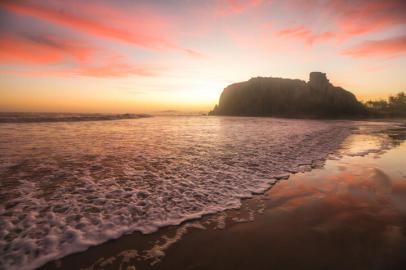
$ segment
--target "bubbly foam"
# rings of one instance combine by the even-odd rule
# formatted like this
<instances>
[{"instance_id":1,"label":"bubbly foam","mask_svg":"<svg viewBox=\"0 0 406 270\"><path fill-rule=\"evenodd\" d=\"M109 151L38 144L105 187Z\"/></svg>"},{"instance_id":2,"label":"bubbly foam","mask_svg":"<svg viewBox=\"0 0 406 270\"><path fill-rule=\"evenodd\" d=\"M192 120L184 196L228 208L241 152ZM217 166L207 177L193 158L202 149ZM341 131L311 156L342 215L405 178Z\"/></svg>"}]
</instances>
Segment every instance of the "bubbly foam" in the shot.
<instances>
[{"instance_id":1,"label":"bubbly foam","mask_svg":"<svg viewBox=\"0 0 406 270\"><path fill-rule=\"evenodd\" d=\"M213 117L157 117L113 122L50 123L32 124L1 124L0 135L0 147L2 154L0 158L0 268L15 269L32 269L50 261L134 231L152 233L162 226L179 224L186 220L198 218L203 215L240 207L242 199L264 191L278 180L286 178L292 173L308 170L320 164L327 156L338 148L357 123L342 121L314 121L261 118ZM152 251L163 252L164 248L157 248ZM167 239L169 244L176 240Z\"/></svg>"}]
</instances>

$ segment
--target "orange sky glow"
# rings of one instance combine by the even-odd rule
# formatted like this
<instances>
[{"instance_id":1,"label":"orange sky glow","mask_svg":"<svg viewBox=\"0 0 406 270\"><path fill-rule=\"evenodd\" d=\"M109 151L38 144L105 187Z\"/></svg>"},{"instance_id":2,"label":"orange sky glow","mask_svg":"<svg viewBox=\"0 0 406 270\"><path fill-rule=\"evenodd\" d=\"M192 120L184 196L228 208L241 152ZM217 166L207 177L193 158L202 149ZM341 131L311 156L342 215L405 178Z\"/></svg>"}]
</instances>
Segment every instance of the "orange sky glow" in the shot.
<instances>
[{"instance_id":1,"label":"orange sky glow","mask_svg":"<svg viewBox=\"0 0 406 270\"><path fill-rule=\"evenodd\" d=\"M288 1L266 0L218 0L198 1L176 0L136 1L125 0L111 1L88 1L0 0L0 111L119 112L154 112L162 110L175 110L191 112L207 112L216 104L222 89L230 83L247 80L251 77L262 76L307 79L309 71L325 71L331 82L352 91L361 100L383 98L406 89L406 4L404 0L371 1L361 0L348 1L292 0Z\"/></svg>"}]
</instances>

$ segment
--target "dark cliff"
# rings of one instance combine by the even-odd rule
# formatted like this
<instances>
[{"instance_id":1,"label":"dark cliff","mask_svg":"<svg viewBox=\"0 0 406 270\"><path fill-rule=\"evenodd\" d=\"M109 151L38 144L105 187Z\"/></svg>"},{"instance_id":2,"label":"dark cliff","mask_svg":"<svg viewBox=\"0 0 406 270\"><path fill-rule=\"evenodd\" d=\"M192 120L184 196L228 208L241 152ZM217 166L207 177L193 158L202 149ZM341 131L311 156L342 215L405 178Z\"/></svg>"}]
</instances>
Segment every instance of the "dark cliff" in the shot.
<instances>
[{"instance_id":1,"label":"dark cliff","mask_svg":"<svg viewBox=\"0 0 406 270\"><path fill-rule=\"evenodd\" d=\"M298 80L267 77L259 77L250 79L249 81L237 83L230 85L224 89L220 97L219 104L208 114L215 115L265 116L295 117L304 118L302 117L328 118L351 117L363 116L366 112L364 107L351 92L347 91L340 87L333 86L328 80L325 73L317 72L311 72L309 82Z\"/></svg>"}]
</instances>

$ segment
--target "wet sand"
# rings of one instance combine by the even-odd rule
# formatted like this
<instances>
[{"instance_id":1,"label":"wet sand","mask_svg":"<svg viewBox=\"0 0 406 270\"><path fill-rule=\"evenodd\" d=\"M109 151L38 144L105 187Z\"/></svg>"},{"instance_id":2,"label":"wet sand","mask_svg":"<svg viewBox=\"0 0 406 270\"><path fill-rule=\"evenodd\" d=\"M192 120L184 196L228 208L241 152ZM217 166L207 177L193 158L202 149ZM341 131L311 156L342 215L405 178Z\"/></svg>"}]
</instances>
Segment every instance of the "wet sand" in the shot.
<instances>
[{"instance_id":1,"label":"wet sand","mask_svg":"<svg viewBox=\"0 0 406 270\"><path fill-rule=\"evenodd\" d=\"M295 174L288 179L277 182L271 189L250 199L244 200L241 210L231 210L180 225L163 228L154 234L146 235L134 233L92 248L84 252L71 255L55 262L48 263L41 269L254 269L405 269L406 261L406 147L404 130L395 130L389 135L393 140L391 148L386 151L359 156L363 149L374 143L373 138L357 135L350 136L344 144L342 152L332 156L323 167L308 172Z\"/></svg>"}]
</instances>

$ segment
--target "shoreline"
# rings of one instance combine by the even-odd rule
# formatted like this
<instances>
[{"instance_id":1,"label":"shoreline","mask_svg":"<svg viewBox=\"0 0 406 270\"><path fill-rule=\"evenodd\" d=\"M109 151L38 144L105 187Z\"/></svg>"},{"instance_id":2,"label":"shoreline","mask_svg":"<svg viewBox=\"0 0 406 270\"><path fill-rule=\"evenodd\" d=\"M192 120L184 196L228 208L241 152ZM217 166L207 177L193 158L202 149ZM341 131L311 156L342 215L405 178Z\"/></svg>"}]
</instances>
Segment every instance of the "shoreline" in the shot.
<instances>
[{"instance_id":1,"label":"shoreline","mask_svg":"<svg viewBox=\"0 0 406 270\"><path fill-rule=\"evenodd\" d=\"M33 269L54 258L60 258L119 237L124 234L136 231L155 232L158 228L223 210L240 207L241 199L268 190L272 175L278 178L286 177L288 172L297 172L310 167L313 161L322 159L337 147L350 132L349 126L342 123L319 123L296 120L296 125L286 129L287 122L271 119L265 121L248 123L242 119L252 129L240 139L250 138L248 142L239 142L234 153L227 153L228 144L236 142L232 134L219 133L214 127L227 127L231 130L240 127L231 119L194 118L198 125L187 126L189 119L172 117L169 122L167 118L157 118L141 121L139 125L129 125L127 121L108 124L67 125L63 130L56 125L8 125L3 130L6 137L17 130L24 128L17 136L23 144L17 145L24 147L24 143L38 156L23 164L18 159L4 160L7 170L3 170L3 176L11 185L17 178L19 197L13 194L13 189L2 189L3 198L7 203L7 207L1 209L7 227L4 258L10 269ZM183 132L184 141L177 136L173 137L173 147L169 149L169 156L153 151L148 153L159 162L152 162L143 155L134 156L134 149L155 149L160 142L149 139L150 146L142 139L149 127L150 135L158 126L165 126L192 130L204 128L212 135L222 134L222 140L213 141L211 136L190 136L190 132ZM281 126L276 131L273 124L265 134L252 127L271 123ZM37 246L22 249L21 241L37 242ZM55 146L56 158L48 159L49 145ZM187 144L187 155L179 155L176 150L181 150ZM39 178L31 177L38 167L41 171ZM84 131L80 141L75 140L79 131ZM25 180L14 174L25 171ZM32 140L39 142L36 148L30 148ZM263 151L265 145L272 146L272 151ZM110 140L114 134L119 134L118 140ZM123 162L116 162L120 155L124 155ZM292 135L292 131L298 135L289 138L289 143L286 135ZM252 157L262 155L252 164ZM171 185L161 185L168 178ZM100 156L100 148L108 152ZM60 182L60 174L68 181ZM190 166L191 162L197 166L195 170ZM270 137L274 138L274 142L268 143ZM206 125L207 121L216 125ZM252 153L248 157L246 149ZM274 165L268 167L270 160ZM202 155L201 147L206 150ZM160 135L156 140L163 140ZM162 204L163 197L167 204ZM105 148L107 142L111 147ZM18 150L17 146L10 151ZM259 135L251 137L252 133ZM210 159L205 153L210 153ZM189 178L184 178L185 172Z\"/></svg>"},{"instance_id":2,"label":"shoreline","mask_svg":"<svg viewBox=\"0 0 406 270\"><path fill-rule=\"evenodd\" d=\"M168 248L168 252L174 252L171 246L176 246L183 241L183 237L189 235L188 231L191 230L190 234L195 234L199 235L202 231L219 230L226 228L226 223L223 215L231 212L231 224L227 228L232 225L234 220L236 224L253 222L252 226L255 226L255 215L263 213L267 208L259 207L258 212L243 209L248 205L253 204L258 206L265 203L257 201L259 198L268 196L272 191L282 181L276 181L276 183L263 193L255 195L251 198L243 199L241 208L236 210L228 210L213 214L204 215L202 218L186 221L176 226L166 226L161 228L155 233L144 235L137 232L122 236L115 240L111 240L98 246L90 247L87 251L70 255L56 261L48 263L40 269L70 269L74 268L93 269L117 269L117 263L121 260L121 264L134 263L137 269L172 269L158 263L161 259L174 261L169 257L174 256L175 261L181 254L164 256ZM311 174L316 170L326 170L324 166L305 172L301 172L291 175L289 179L298 177L296 175ZM330 157L324 162L340 162L344 157ZM367 158L371 155L381 155L385 152L376 153L372 152L364 157L350 157L353 158ZM150 247L152 242L163 243L160 249L160 245ZM178 269L183 264L177 264ZM122 249L123 245L128 249ZM391 151L396 146L392 146Z\"/></svg>"},{"instance_id":3,"label":"shoreline","mask_svg":"<svg viewBox=\"0 0 406 270\"><path fill-rule=\"evenodd\" d=\"M278 119L307 120L314 120L327 121L331 120L344 121L360 121L383 122L393 122L406 123L406 117L380 117L382 118L370 116L372 117L314 117L308 116L310 117L304 117L292 116L292 117L284 115L285 116L271 115L228 115L214 114L216 115L210 114L212 115L208 114L205 116L214 117L231 117L264 118L274 118Z\"/></svg>"}]
</instances>

